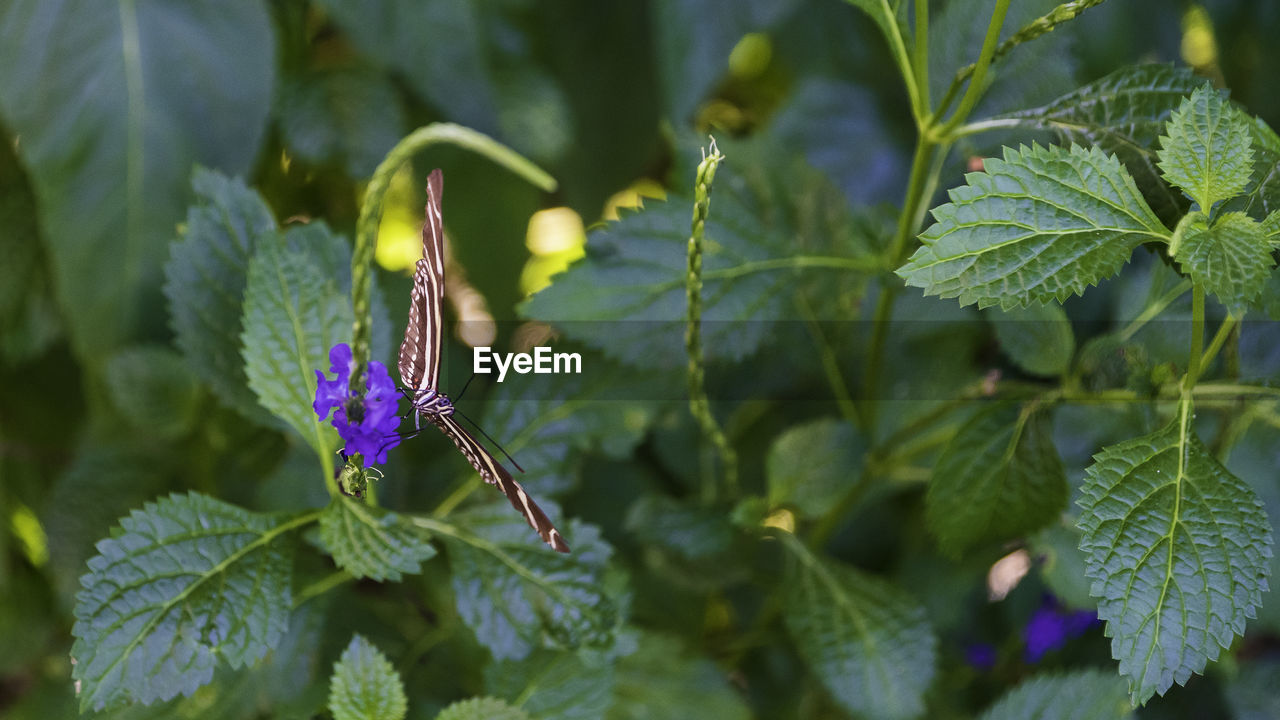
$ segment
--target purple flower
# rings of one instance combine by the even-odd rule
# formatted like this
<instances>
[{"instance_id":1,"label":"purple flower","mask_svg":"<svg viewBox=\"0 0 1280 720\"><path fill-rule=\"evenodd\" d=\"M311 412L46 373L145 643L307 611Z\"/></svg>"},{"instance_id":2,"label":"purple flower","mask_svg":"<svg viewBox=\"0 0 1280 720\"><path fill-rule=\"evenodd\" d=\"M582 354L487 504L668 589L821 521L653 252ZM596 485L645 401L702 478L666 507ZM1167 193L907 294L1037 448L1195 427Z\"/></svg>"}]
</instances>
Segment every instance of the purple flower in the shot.
<instances>
[{"instance_id":1,"label":"purple flower","mask_svg":"<svg viewBox=\"0 0 1280 720\"><path fill-rule=\"evenodd\" d=\"M1031 663L1038 662L1045 654L1062 646L1070 639L1082 634L1098 620L1094 611L1068 611L1062 608L1051 598L1047 598L1040 608L1034 613L1024 629L1023 634L1025 642L1025 659Z\"/></svg>"},{"instance_id":2,"label":"purple flower","mask_svg":"<svg viewBox=\"0 0 1280 720\"><path fill-rule=\"evenodd\" d=\"M334 408L332 423L344 442L344 452L348 455L360 454L372 464L386 463L387 451L397 445L401 439L397 431L400 421L398 410L399 393L384 364L370 360L366 374L366 392L363 399L350 393L349 384L354 365L351 348L342 342L329 350L330 372L335 374L334 380L328 380L321 371L316 370L317 386L313 408L321 420L325 420ZM346 410L349 403L363 401L363 419L355 425L349 421Z\"/></svg>"},{"instance_id":3,"label":"purple flower","mask_svg":"<svg viewBox=\"0 0 1280 720\"><path fill-rule=\"evenodd\" d=\"M995 666L998 658L996 649L990 643L976 642L965 646L964 650L966 663L978 670L989 671Z\"/></svg>"}]
</instances>

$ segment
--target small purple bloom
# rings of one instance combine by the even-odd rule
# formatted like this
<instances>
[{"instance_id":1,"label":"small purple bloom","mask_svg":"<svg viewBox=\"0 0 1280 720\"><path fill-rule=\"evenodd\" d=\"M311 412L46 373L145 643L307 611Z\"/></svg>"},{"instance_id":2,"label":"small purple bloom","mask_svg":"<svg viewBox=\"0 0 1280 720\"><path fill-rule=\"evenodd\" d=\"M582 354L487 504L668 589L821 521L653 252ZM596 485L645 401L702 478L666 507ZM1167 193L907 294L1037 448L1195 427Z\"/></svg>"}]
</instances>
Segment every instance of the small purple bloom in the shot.
<instances>
[{"instance_id":1,"label":"small purple bloom","mask_svg":"<svg viewBox=\"0 0 1280 720\"><path fill-rule=\"evenodd\" d=\"M964 650L966 663L978 670L985 671L990 671L995 665L998 659L996 650L990 643L975 642L966 646Z\"/></svg>"},{"instance_id":2,"label":"small purple bloom","mask_svg":"<svg viewBox=\"0 0 1280 720\"><path fill-rule=\"evenodd\" d=\"M334 380L328 380L321 371L316 370L317 386L313 408L323 422L333 410L332 425L337 429L344 442L344 452L348 455L360 454L372 464L385 464L388 450L398 445L401 438L397 432L400 421L398 414L399 393L384 364L370 360L366 374L366 393L362 399L350 393L349 383L354 364L350 347L344 342L333 347L328 355L331 363L330 372L335 374ZM363 405L363 419L354 425L347 417L346 408L350 401L361 401Z\"/></svg>"},{"instance_id":3,"label":"small purple bloom","mask_svg":"<svg viewBox=\"0 0 1280 720\"><path fill-rule=\"evenodd\" d=\"M1025 657L1028 662L1036 663L1047 653L1061 647L1070 639L1082 634L1098 620L1094 611L1068 611L1062 608L1051 598L1046 598L1045 602L1034 613L1024 629Z\"/></svg>"}]
</instances>

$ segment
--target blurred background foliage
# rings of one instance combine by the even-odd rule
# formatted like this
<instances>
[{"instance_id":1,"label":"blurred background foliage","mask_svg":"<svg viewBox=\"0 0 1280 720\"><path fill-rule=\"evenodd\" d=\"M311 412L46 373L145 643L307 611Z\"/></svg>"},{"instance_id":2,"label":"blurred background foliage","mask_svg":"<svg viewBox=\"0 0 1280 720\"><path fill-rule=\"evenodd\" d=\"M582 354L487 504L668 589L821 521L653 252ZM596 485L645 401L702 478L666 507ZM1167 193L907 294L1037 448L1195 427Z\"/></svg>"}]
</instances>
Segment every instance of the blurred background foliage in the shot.
<instances>
[{"instance_id":1,"label":"blurred background foliage","mask_svg":"<svg viewBox=\"0 0 1280 720\"><path fill-rule=\"evenodd\" d=\"M872 21L837 0L653 0L642 2L495 0L125 0L109 4L64 0L5 0L0 6L0 509L0 712L10 718L72 717L76 706L69 677L70 613L85 561L116 519L162 493L195 489L260 511L325 504L312 457L273 425L248 422L195 376L176 349L162 290L162 270L194 199L190 178L197 165L246 179L282 223L319 221L350 238L365 180L398 138L429 121L452 121L492 135L548 170L561 184L550 196L466 151L433 147L396 180L384 218L378 256L392 334L403 328L408 265L416 254L426 169L445 168L447 222L467 292L453 303L457 319L504 348L519 342L518 306L594 242L626 249L628 238L586 232L647 198L686 197L708 132L724 141L733 173L775 187L773 212L800 237L844 227L851 255L878 246L904 185L913 129L898 78ZM636 650L614 669L611 717L841 717L838 705L810 678L776 625L751 625L773 602L777 563L766 548L743 553L724 513L685 502L697 488L697 433L682 404L655 417L594 419L613 434L545 461L555 472L530 487L559 498L566 514L599 526L631 581ZM1070 531L1048 532L1036 540L1037 569L1003 602L989 605L982 579L999 552L946 561L923 531L920 476L907 476L843 514L829 550L854 565L891 576L921 600L941 638L941 669L931 692L931 717L965 717L1035 670L1086 662L1111 667L1100 631L1034 661L1022 653L1022 634L1051 589L1064 608L1089 607ZM506 675L452 616L447 567L438 561L400 585L350 584L296 613L286 643L254 672L227 672L185 703L103 714L112 717L307 717L321 706L328 669L355 630L377 643L405 677L412 717L427 717L457 697L501 692ZM1007 58L977 115L1032 106L1135 61L1170 61L1193 66L1274 127L1280 126L1280 3L1257 0L1112 0ZM856 463L864 441L841 435L828 402L730 406L729 429L741 441L744 488L763 496L767 472L790 484L800 521L831 511L831 468ZM953 321L945 334L907 333L893 340L891 384L910 381L916 398L940 397L1003 363L978 314L945 303L904 296L898 317ZM1206 717L1263 706L1280 673L1274 663L1239 673L1217 669L1141 711L1142 717ZM435 508L469 471L436 441L408 443L380 489L383 504L402 509ZM801 327L797 348L761 363L732 353L710 366L711 384L822 397L823 372ZM933 78L943 84L978 52L992 0L933 2ZM1107 414L1069 407L1058 415L1053 437L1074 480L1102 443L1130 436L1143 410ZM1145 292L1146 272L1125 274L1066 308L1078 326L1126 317ZM1229 464L1244 478L1275 478L1275 430L1257 427L1236 442ZM984 134L962 143L940 186L957 185L967 161L1020 138ZM857 282L818 311L823 319L853 318L864 312ZM499 439L514 438L528 422L508 405L490 414L487 429ZM1006 28L1016 28L1055 4L1016 1ZM1274 373L1275 350L1264 342L1239 361ZM812 456L830 459L811 476L787 479L785 470ZM1264 605L1262 626L1280 633L1279 603ZM448 349L455 368L467 365L468 348L455 336ZM788 440L784 430L815 422L818 430ZM975 644L992 647L991 662L966 655ZM1259 488L1276 518L1277 491ZM671 209L687 231L688 204ZM852 353L856 337L832 339ZM488 396L519 392L509 383Z\"/></svg>"}]
</instances>

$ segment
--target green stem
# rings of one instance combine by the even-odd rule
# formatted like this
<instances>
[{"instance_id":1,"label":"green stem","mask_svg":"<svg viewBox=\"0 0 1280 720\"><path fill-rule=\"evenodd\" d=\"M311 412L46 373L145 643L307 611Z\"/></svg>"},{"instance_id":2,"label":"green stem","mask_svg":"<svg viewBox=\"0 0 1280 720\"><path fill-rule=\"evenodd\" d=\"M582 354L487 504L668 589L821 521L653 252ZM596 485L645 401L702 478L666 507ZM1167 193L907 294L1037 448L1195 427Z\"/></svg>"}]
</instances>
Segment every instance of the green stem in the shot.
<instances>
[{"instance_id":1,"label":"green stem","mask_svg":"<svg viewBox=\"0 0 1280 720\"><path fill-rule=\"evenodd\" d=\"M864 272L882 271L885 267L882 259L875 258L797 255L786 257L747 262L736 266L705 271L702 276L704 280L717 280L734 279L751 274L786 269L798 269L811 268L849 270Z\"/></svg>"},{"instance_id":2,"label":"green stem","mask_svg":"<svg viewBox=\"0 0 1280 720\"><path fill-rule=\"evenodd\" d=\"M879 7L881 15L885 20L882 26L893 58L902 75L917 126L922 129L925 125L925 118L928 112L928 105L922 94L920 86L917 82L912 57L907 51L904 39L895 18L895 13L887 0L879 0Z\"/></svg>"},{"instance_id":3,"label":"green stem","mask_svg":"<svg viewBox=\"0 0 1280 720\"><path fill-rule=\"evenodd\" d=\"M929 0L915 0L914 6L915 16L915 33L913 55L916 84L920 94L921 106L926 110L931 107L929 77L929 41L928 36L929 14Z\"/></svg>"},{"instance_id":4,"label":"green stem","mask_svg":"<svg viewBox=\"0 0 1280 720\"><path fill-rule=\"evenodd\" d=\"M1076 0L1061 4L1048 13L1026 24L995 50L992 61L998 60L1022 43L1035 39L1053 30L1059 25L1076 17L1085 10L1101 4L1107 0ZM973 75L977 67L975 63L960 69L954 77L935 114L940 116L946 111L964 81ZM959 136L953 132L952 137Z\"/></svg>"},{"instance_id":5,"label":"green stem","mask_svg":"<svg viewBox=\"0 0 1280 720\"><path fill-rule=\"evenodd\" d=\"M1221 324L1203 355L1200 361L1200 368L1208 368L1217 355L1236 326L1239 321L1234 317L1228 316Z\"/></svg>"},{"instance_id":6,"label":"green stem","mask_svg":"<svg viewBox=\"0 0 1280 720\"><path fill-rule=\"evenodd\" d=\"M353 358L355 366L350 378L350 388L353 395L362 397L365 392L364 370L369 360L370 342L372 267L384 199L396 172L422 150L436 144L450 144L471 150L510 170L544 191L553 191L557 185L555 179L526 159L482 133L452 123L437 123L417 129L403 138L387 155L374 172L365 193L356 227L356 236L352 259L352 301L355 318L352 341Z\"/></svg>"},{"instance_id":7,"label":"green stem","mask_svg":"<svg viewBox=\"0 0 1280 720\"><path fill-rule=\"evenodd\" d=\"M933 162L940 151L945 156L945 148L940 148L921 134L916 145L907 189L895 234L886 253L887 264L891 269L900 266L908 250L908 242L918 227L927 208L926 190L936 182L936 175L942 164ZM863 399L876 397L881 374L881 366L895 297L900 287L894 279L886 279L881 286L873 316L871 338L869 343L868 360L863 382ZM876 403L870 402L864 408L863 424L869 431L874 428Z\"/></svg>"},{"instance_id":8,"label":"green stem","mask_svg":"<svg viewBox=\"0 0 1280 720\"><path fill-rule=\"evenodd\" d=\"M1193 285L1192 332L1188 369L1183 384L1183 392L1189 392L1195 385L1201 371L1201 362L1204 350L1205 310L1205 292L1201 285Z\"/></svg>"},{"instance_id":9,"label":"green stem","mask_svg":"<svg viewBox=\"0 0 1280 720\"><path fill-rule=\"evenodd\" d=\"M308 585L296 594L293 601L292 609L296 610L310 600L323 594L340 585L356 579L345 570L338 570Z\"/></svg>"},{"instance_id":10,"label":"green stem","mask_svg":"<svg viewBox=\"0 0 1280 720\"><path fill-rule=\"evenodd\" d=\"M834 351L827 341L808 302L803 296L798 294L796 298L796 304L805 320L811 336L819 350L824 372L842 415L852 426L866 430L865 418L861 417L846 384Z\"/></svg>"},{"instance_id":11,"label":"green stem","mask_svg":"<svg viewBox=\"0 0 1280 720\"><path fill-rule=\"evenodd\" d=\"M690 236L687 247L687 271L686 280L687 318L685 342L688 359L688 387L690 412L698 422L703 434L718 451L724 470L726 486L731 496L737 493L737 456L711 412L709 400L705 391L705 364L701 338L702 288L702 262L706 220L709 214L710 197L717 167L723 158L713 139L709 150L696 170L695 197ZM716 496L714 480L703 487L707 500L713 500Z\"/></svg>"},{"instance_id":12,"label":"green stem","mask_svg":"<svg viewBox=\"0 0 1280 720\"><path fill-rule=\"evenodd\" d=\"M1192 289L1192 282L1184 279L1155 301L1149 305L1127 326L1119 334L1119 339L1123 342L1127 341L1146 324L1163 312L1166 308L1185 294L1188 290Z\"/></svg>"},{"instance_id":13,"label":"green stem","mask_svg":"<svg viewBox=\"0 0 1280 720\"><path fill-rule=\"evenodd\" d=\"M996 0L996 5L989 23L982 49L966 90L955 113L942 127L934 129L934 138L938 140L946 139L953 130L966 120L985 90L986 77L997 48L1000 34L1011 0Z\"/></svg>"}]
</instances>

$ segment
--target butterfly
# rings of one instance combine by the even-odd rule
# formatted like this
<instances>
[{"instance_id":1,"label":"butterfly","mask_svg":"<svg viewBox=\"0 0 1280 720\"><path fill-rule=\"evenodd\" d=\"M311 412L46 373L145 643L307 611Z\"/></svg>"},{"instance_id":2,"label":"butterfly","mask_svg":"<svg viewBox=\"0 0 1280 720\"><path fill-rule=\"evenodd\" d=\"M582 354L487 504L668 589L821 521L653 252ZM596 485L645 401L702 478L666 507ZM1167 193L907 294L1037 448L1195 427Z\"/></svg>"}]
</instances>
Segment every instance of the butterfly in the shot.
<instances>
[{"instance_id":1,"label":"butterfly","mask_svg":"<svg viewBox=\"0 0 1280 720\"><path fill-rule=\"evenodd\" d=\"M455 419L452 401L438 389L443 319L444 269L444 237L441 205L443 178L441 170L436 169L428 176L426 215L423 231L423 258L416 263L408 323L400 352L398 365L402 383L410 391L416 426L425 418L448 436L486 483L497 486L506 496L512 505L551 548L562 553L569 553L569 547L546 515L504 466Z\"/></svg>"}]
</instances>

